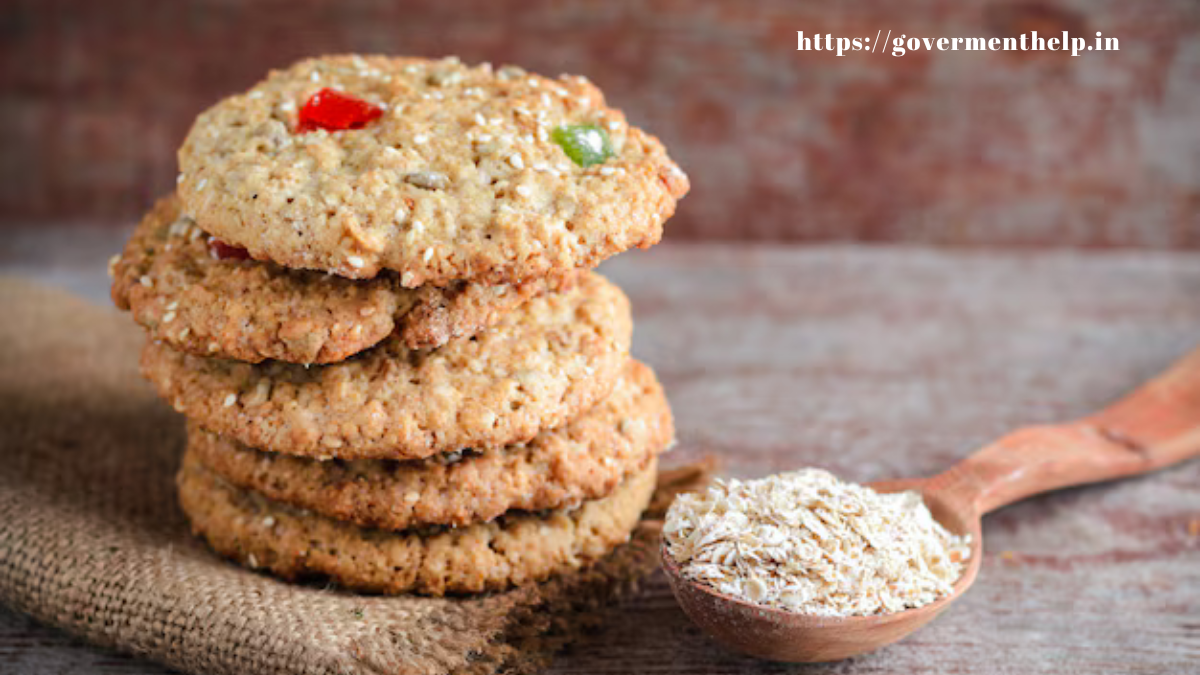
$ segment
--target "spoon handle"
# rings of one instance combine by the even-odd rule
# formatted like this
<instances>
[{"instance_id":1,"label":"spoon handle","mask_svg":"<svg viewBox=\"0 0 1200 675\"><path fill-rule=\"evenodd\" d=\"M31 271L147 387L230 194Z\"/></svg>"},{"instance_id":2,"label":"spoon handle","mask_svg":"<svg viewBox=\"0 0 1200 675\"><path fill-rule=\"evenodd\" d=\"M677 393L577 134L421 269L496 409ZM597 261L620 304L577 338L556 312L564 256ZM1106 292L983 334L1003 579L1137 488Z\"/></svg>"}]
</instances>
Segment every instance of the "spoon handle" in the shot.
<instances>
[{"instance_id":1,"label":"spoon handle","mask_svg":"<svg viewBox=\"0 0 1200 675\"><path fill-rule=\"evenodd\" d=\"M959 494L952 495L971 504L979 515L1036 494L1065 487L1146 473L1200 454L1200 347L1151 380L1102 411L1070 423L1022 428L979 450L931 482Z\"/></svg>"}]
</instances>

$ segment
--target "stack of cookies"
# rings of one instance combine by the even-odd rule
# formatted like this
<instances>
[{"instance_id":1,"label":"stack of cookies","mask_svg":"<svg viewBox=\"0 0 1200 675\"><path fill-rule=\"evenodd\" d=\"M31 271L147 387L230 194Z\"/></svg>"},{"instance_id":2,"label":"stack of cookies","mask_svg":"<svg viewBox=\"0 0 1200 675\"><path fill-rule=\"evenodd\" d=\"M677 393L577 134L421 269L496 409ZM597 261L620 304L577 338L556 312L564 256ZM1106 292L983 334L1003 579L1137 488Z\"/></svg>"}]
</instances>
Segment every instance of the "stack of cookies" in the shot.
<instances>
[{"instance_id":1,"label":"stack of cookies","mask_svg":"<svg viewBox=\"0 0 1200 675\"><path fill-rule=\"evenodd\" d=\"M114 301L149 332L141 369L160 394L188 419L188 442L178 478L180 501L194 528L220 554L285 578L326 577L345 587L373 592L441 594L489 591L541 579L597 560L629 537L655 486L656 458L674 439L670 410L651 369L630 358L631 318L627 297L590 268L624 249L653 246L689 183L656 139L630 126L583 77L543 78L514 67L466 66L458 61L346 56L307 60L270 76L244 94L227 98L199 116L180 151L178 191L156 204L112 265Z\"/></svg>"}]
</instances>

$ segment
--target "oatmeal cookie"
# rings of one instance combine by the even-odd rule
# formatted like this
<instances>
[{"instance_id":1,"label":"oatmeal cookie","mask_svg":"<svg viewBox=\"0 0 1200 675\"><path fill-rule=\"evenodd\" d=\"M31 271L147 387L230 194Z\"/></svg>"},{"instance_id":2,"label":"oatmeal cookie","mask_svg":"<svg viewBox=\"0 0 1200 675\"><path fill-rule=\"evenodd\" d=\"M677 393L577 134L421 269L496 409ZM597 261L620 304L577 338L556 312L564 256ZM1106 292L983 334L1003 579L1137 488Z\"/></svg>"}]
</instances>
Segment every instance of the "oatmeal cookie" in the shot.
<instances>
[{"instance_id":1,"label":"oatmeal cookie","mask_svg":"<svg viewBox=\"0 0 1200 675\"><path fill-rule=\"evenodd\" d=\"M602 259L633 247L647 247L659 242L663 224L688 189L688 181L657 139L628 124L620 111L607 107L600 91L583 77L544 78L513 67L467 66L453 58L438 60L347 55L309 59L273 73L247 92L226 98L198 116L178 154L180 170L178 189L185 211L206 231L263 259L293 268L317 269L356 279L372 278L385 268L397 272L402 286L445 285L457 279L490 284L514 283L598 264Z\"/></svg>"},{"instance_id":2,"label":"oatmeal cookie","mask_svg":"<svg viewBox=\"0 0 1200 675\"><path fill-rule=\"evenodd\" d=\"M180 502L196 533L203 536L215 551L253 569L261 569L288 580L314 576L325 577L348 589L391 594L413 592L430 595L485 592L532 582L594 562L628 539L655 488L655 462L632 476L606 498L582 503L579 507L539 513L511 512L493 521L456 528L433 528L395 532L363 528L273 502L254 492L236 488L188 457L178 476Z\"/></svg>"},{"instance_id":3,"label":"oatmeal cookie","mask_svg":"<svg viewBox=\"0 0 1200 675\"><path fill-rule=\"evenodd\" d=\"M270 499L364 527L397 530L426 525L463 525L489 521L510 510L539 510L559 508L606 496L631 474L642 470L674 439L671 413L661 388L649 367L631 359L620 382L606 399L562 427L542 432L530 442L482 454L469 451L405 462L384 460L322 461L254 450L191 424L188 430L188 455L235 486L257 492Z\"/></svg>"},{"instance_id":4,"label":"oatmeal cookie","mask_svg":"<svg viewBox=\"0 0 1200 675\"><path fill-rule=\"evenodd\" d=\"M187 355L160 343L149 342L142 353L142 372L173 407L207 429L258 449L326 459L417 459L470 447L482 451L531 440L541 430L557 427L607 397L626 366L632 327L628 300L618 288L595 273L588 273L570 291L541 295L508 313L490 329L432 350L408 350L392 339L340 363L310 367L273 361L255 364Z\"/></svg>"},{"instance_id":5,"label":"oatmeal cookie","mask_svg":"<svg viewBox=\"0 0 1200 675\"><path fill-rule=\"evenodd\" d=\"M185 352L257 363L269 358L295 363L328 363L340 361L395 334L404 346L414 349L435 347L455 338L473 335L531 297L569 287L579 272L517 284L494 286L458 281L444 287L403 288L395 274L386 273L369 280L356 281L319 272L293 270L228 254L189 218L181 216L178 199L172 196L160 200L144 219L112 266L112 298L118 307L127 310L156 339Z\"/></svg>"}]
</instances>

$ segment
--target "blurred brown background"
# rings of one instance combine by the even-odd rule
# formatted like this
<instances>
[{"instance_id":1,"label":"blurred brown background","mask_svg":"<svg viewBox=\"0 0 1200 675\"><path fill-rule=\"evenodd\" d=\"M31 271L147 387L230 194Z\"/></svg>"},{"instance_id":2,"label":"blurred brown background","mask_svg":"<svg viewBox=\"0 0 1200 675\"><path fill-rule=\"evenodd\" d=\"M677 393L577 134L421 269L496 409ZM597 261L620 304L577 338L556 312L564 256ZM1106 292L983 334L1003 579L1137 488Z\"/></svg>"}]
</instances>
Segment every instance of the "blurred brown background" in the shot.
<instances>
[{"instance_id":1,"label":"blurred brown background","mask_svg":"<svg viewBox=\"0 0 1200 675\"><path fill-rule=\"evenodd\" d=\"M659 0L644 2L457 1L369 2L187 0L25 0L3 2L0 71L0 224L93 227L126 225L175 181L175 151L195 114L225 94L249 87L269 69L315 53L348 51L460 56L467 61L516 62L544 74L586 73L638 124L660 136L693 179L693 190L668 230L672 238L906 241L1024 246L1200 248L1200 4L1193 0L893 1L824 2ZM796 52L797 31L874 38L876 31L928 37L1001 37L1030 31L1118 37L1120 52L1060 53L910 52L899 59L885 54Z\"/></svg>"}]
</instances>

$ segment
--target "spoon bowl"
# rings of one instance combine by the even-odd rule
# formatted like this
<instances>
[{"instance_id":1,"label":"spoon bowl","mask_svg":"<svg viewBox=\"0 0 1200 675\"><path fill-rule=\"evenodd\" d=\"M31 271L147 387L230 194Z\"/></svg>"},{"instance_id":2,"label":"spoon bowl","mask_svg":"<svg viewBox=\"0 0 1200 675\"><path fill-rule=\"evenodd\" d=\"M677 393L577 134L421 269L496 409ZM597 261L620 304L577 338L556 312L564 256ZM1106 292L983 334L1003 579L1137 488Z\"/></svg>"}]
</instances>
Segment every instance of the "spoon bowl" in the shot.
<instances>
[{"instance_id":1,"label":"spoon bowl","mask_svg":"<svg viewBox=\"0 0 1200 675\"><path fill-rule=\"evenodd\" d=\"M878 649L907 636L933 620L970 587L979 573L982 556L981 516L1004 505L1050 490L1149 472L1200 454L1200 352L1198 348L1160 375L1099 413L1070 423L1022 428L975 452L945 472L929 478L888 481L870 484L878 492L918 491L935 520L952 533L970 535L970 558L950 594L924 606L886 614L843 617L812 616L754 604L722 593L708 585L685 578L664 541L661 548L663 568L681 608L703 631L729 648L755 657L786 662L815 662L839 660Z\"/></svg>"},{"instance_id":2,"label":"spoon bowl","mask_svg":"<svg viewBox=\"0 0 1200 675\"><path fill-rule=\"evenodd\" d=\"M764 659L786 662L818 662L840 660L878 649L901 639L932 621L974 582L980 568L981 556L980 520L977 514L965 513L935 495L925 501L935 519L955 535L971 535L970 555L963 573L955 583L950 594L928 605L893 613L867 616L829 617L802 614L755 604L721 593L711 586L685 578L663 542L661 552L663 566L672 589L685 614L706 633L731 650ZM904 480L870 485L878 492L921 491L924 480Z\"/></svg>"}]
</instances>

